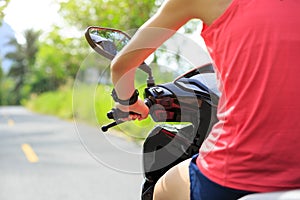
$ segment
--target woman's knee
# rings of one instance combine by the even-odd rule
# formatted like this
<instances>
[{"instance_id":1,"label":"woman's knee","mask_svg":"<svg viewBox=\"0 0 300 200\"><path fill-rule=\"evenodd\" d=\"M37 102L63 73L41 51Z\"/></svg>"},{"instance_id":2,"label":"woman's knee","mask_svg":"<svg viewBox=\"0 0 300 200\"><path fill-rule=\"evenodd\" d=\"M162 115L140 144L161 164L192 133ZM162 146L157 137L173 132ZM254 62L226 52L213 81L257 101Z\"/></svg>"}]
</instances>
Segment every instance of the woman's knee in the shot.
<instances>
[{"instance_id":1,"label":"woman's knee","mask_svg":"<svg viewBox=\"0 0 300 200\"><path fill-rule=\"evenodd\" d=\"M189 166L191 158L180 163L172 168L168 171L167 170L166 174L161 177L156 184L154 190L154 200L169 200L167 199L174 200L189 200L190 198L190 191L189 170Z\"/></svg>"}]
</instances>

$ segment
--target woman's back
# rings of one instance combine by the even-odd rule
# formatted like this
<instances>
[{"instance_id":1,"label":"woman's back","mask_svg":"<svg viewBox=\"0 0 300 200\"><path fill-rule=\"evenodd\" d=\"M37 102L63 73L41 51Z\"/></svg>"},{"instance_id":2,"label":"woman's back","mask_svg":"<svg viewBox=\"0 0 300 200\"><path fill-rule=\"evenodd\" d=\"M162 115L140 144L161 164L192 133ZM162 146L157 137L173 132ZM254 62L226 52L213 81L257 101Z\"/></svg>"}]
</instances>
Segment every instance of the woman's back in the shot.
<instances>
[{"instance_id":1,"label":"woman's back","mask_svg":"<svg viewBox=\"0 0 300 200\"><path fill-rule=\"evenodd\" d=\"M223 94L220 100L218 116L220 121L214 128L208 139L204 144L196 164L206 176L219 184L238 189L262 192L300 187L300 156L297 152L300 147L299 140L300 125L298 121L300 108L298 101L300 97L300 80L299 76L300 72L300 14L299 10L300 2L296 0L233 0L233 2L223 15L210 26L205 28L202 34L210 50L214 49L210 53L215 62L220 80L220 86Z\"/></svg>"}]
</instances>

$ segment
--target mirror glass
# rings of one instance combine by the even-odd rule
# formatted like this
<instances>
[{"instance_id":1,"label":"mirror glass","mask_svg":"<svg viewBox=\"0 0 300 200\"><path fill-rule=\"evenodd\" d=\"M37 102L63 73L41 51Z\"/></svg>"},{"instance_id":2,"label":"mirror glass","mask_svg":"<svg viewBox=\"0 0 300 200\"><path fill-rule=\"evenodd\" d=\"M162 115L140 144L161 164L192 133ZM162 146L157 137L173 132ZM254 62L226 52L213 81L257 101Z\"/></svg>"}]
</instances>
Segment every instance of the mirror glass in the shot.
<instances>
[{"instance_id":1,"label":"mirror glass","mask_svg":"<svg viewBox=\"0 0 300 200\"><path fill-rule=\"evenodd\" d=\"M130 38L128 35L118 30L111 29L98 27L89 27L86 36L89 43L99 53L111 59L112 58L119 52L120 52L123 47L129 42Z\"/></svg>"}]
</instances>

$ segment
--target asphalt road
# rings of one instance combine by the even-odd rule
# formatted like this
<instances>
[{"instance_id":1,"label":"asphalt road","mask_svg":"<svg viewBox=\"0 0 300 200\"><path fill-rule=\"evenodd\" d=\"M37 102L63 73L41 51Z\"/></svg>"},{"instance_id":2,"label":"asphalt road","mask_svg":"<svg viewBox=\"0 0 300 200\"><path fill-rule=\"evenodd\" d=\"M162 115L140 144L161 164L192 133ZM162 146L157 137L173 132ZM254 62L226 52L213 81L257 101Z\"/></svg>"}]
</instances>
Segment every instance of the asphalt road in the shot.
<instances>
[{"instance_id":1,"label":"asphalt road","mask_svg":"<svg viewBox=\"0 0 300 200\"><path fill-rule=\"evenodd\" d=\"M95 200L138 200L140 196L141 184L143 180L141 172L141 147L124 139L108 134L103 134L98 128L69 121L61 120L55 117L36 114L29 111L22 107L0 107L0 200Z\"/></svg>"}]
</instances>

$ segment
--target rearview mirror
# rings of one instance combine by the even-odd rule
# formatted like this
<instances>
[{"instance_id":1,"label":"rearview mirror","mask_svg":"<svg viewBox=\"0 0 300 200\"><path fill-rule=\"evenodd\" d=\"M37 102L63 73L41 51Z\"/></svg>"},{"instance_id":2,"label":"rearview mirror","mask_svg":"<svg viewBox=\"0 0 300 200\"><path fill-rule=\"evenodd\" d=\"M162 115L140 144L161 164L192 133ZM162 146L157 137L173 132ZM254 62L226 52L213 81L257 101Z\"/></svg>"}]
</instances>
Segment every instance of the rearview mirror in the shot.
<instances>
[{"instance_id":1,"label":"rearview mirror","mask_svg":"<svg viewBox=\"0 0 300 200\"><path fill-rule=\"evenodd\" d=\"M100 27L96 26L91 26L86 29L85 34L86 39L89 44L96 52L105 57L111 60L115 57L117 53L121 51L124 46L128 43L131 38L130 36L125 33L121 31L116 29ZM144 62L138 68L148 74L147 84L149 87L155 85L153 77L151 68Z\"/></svg>"},{"instance_id":2,"label":"rearview mirror","mask_svg":"<svg viewBox=\"0 0 300 200\"><path fill-rule=\"evenodd\" d=\"M109 59L112 60L118 52L120 52L123 47L128 43L131 38L130 36L123 32L119 30L109 28L105 28L92 26L86 29L85 36L89 44L96 52Z\"/></svg>"}]
</instances>

